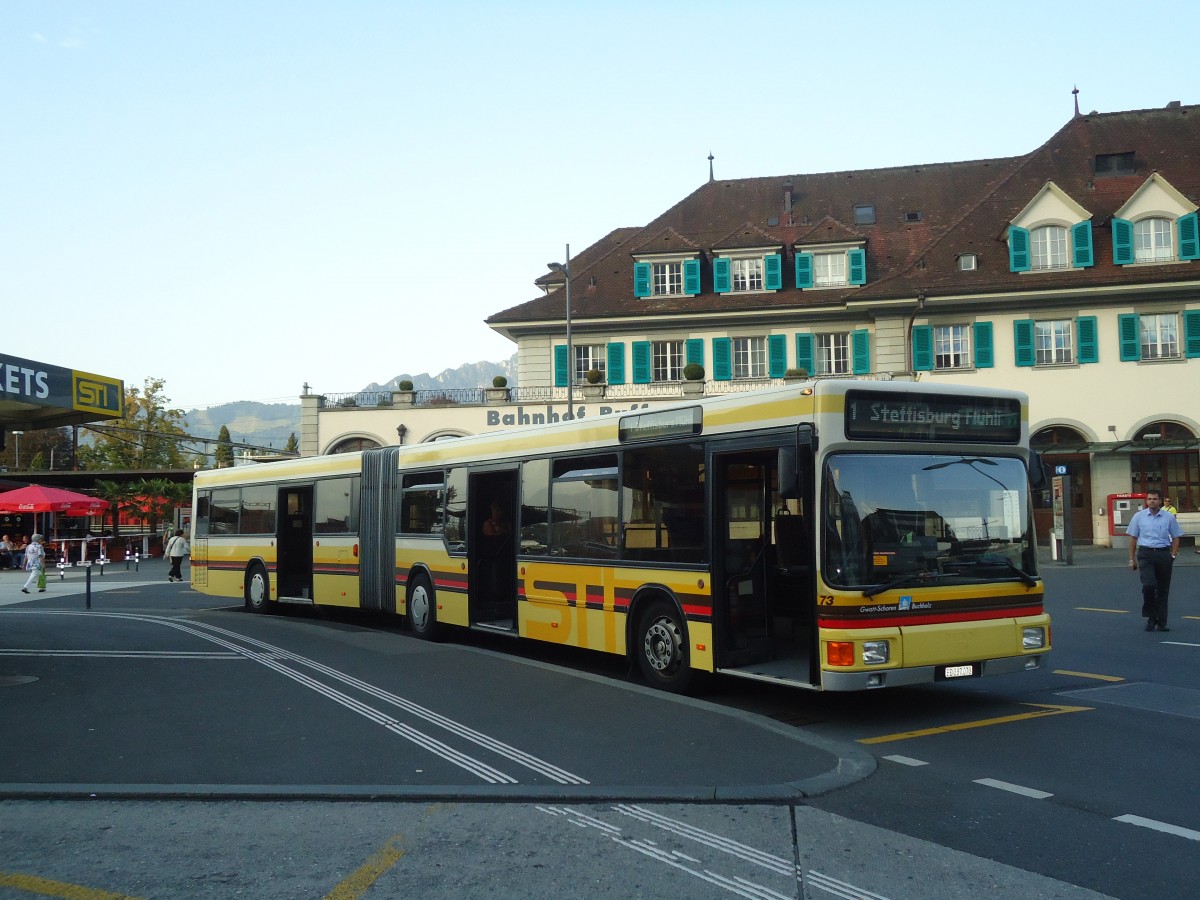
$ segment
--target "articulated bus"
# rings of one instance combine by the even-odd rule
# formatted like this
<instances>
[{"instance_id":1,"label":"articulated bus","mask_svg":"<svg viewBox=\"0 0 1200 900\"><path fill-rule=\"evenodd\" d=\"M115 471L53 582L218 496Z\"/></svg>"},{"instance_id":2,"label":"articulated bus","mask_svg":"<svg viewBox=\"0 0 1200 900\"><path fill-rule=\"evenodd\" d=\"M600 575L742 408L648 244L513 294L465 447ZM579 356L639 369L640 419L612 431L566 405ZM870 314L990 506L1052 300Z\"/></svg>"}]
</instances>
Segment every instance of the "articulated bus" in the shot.
<instances>
[{"instance_id":1,"label":"articulated bus","mask_svg":"<svg viewBox=\"0 0 1200 900\"><path fill-rule=\"evenodd\" d=\"M266 613L280 603L359 608L403 615L415 636L431 640L456 627L628 656L654 686L683 692L700 673L721 673L822 690L849 691L1037 669L1050 649L1050 620L1044 611L1030 504L1030 479L1041 485L1041 467L1028 451L1028 398L1016 392L885 381L815 380L665 407L422 444L207 471L195 478L191 571L193 587L211 595L242 598L249 609Z\"/></svg>"}]
</instances>

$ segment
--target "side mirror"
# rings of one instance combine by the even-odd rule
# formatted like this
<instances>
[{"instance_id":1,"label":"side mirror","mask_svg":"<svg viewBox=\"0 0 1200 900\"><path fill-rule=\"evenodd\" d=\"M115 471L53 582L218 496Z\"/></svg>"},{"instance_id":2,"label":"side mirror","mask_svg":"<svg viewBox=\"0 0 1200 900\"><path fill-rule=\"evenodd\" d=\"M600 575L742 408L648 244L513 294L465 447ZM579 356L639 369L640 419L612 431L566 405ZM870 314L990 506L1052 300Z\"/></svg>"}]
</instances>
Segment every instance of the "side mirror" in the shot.
<instances>
[{"instance_id":1,"label":"side mirror","mask_svg":"<svg viewBox=\"0 0 1200 900\"><path fill-rule=\"evenodd\" d=\"M1042 459L1039 453L1035 450L1031 449L1028 465L1028 479L1031 488L1035 490L1043 490L1046 486L1046 479Z\"/></svg>"}]
</instances>

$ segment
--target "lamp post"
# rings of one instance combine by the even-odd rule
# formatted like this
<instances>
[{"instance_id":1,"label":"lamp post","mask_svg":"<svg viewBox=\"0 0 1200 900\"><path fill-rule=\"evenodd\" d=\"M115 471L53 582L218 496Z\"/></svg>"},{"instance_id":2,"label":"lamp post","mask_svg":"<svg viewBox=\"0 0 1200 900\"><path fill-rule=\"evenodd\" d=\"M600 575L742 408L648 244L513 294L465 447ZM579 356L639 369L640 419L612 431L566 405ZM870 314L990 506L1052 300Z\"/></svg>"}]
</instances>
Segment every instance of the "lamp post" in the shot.
<instances>
[{"instance_id":1,"label":"lamp post","mask_svg":"<svg viewBox=\"0 0 1200 900\"><path fill-rule=\"evenodd\" d=\"M550 270L561 273L564 277L565 283L566 328L567 368L567 391L568 415L572 420L574 416L573 403L573 386L575 362L573 357L571 312L570 255L568 242L565 248L565 263L552 262L547 264Z\"/></svg>"},{"instance_id":2,"label":"lamp post","mask_svg":"<svg viewBox=\"0 0 1200 900\"><path fill-rule=\"evenodd\" d=\"M11 432L15 439L15 450L14 469L19 470L20 468L20 436L24 434L24 432L19 430L15 430Z\"/></svg>"}]
</instances>

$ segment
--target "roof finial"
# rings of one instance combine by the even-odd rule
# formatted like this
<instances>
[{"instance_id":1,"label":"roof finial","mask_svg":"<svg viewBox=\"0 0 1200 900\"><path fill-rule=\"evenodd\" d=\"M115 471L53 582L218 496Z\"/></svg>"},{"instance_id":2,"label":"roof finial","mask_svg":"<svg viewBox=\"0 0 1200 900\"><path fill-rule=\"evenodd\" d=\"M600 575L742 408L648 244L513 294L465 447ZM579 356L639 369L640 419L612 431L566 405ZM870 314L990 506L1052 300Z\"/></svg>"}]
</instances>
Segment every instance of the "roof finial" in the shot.
<instances>
[{"instance_id":1,"label":"roof finial","mask_svg":"<svg viewBox=\"0 0 1200 900\"><path fill-rule=\"evenodd\" d=\"M714 181L714 177L713 164L714 157L710 150L708 157L709 165L709 181L710 183Z\"/></svg>"},{"instance_id":2,"label":"roof finial","mask_svg":"<svg viewBox=\"0 0 1200 900\"><path fill-rule=\"evenodd\" d=\"M1079 90L1077 86L1074 86L1072 92L1074 96L1074 116L1079 118L1080 114L1079 102L1078 100Z\"/></svg>"}]
</instances>

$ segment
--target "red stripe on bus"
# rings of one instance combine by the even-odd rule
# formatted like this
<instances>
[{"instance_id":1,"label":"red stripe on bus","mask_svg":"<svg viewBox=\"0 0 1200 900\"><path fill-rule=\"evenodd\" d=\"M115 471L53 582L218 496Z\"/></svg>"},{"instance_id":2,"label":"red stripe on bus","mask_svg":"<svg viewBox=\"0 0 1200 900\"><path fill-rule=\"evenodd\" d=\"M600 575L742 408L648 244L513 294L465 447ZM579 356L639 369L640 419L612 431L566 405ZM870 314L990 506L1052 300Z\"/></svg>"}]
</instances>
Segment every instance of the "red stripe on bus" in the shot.
<instances>
[{"instance_id":1,"label":"red stripe on bus","mask_svg":"<svg viewBox=\"0 0 1200 900\"><path fill-rule=\"evenodd\" d=\"M950 613L935 615L914 616L906 615L892 615L858 619L840 619L819 617L819 626L825 628L854 629L864 629L885 626L904 626L994 620L1018 617L1039 615L1043 613L1042 606L1036 606L979 612Z\"/></svg>"}]
</instances>

